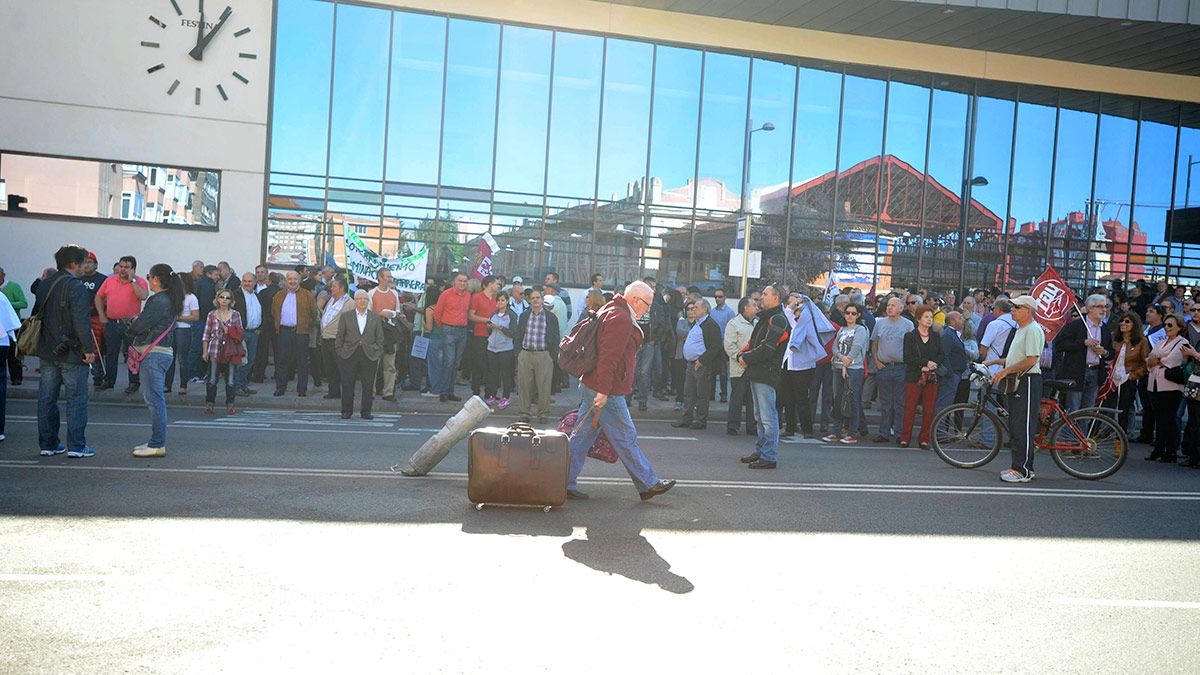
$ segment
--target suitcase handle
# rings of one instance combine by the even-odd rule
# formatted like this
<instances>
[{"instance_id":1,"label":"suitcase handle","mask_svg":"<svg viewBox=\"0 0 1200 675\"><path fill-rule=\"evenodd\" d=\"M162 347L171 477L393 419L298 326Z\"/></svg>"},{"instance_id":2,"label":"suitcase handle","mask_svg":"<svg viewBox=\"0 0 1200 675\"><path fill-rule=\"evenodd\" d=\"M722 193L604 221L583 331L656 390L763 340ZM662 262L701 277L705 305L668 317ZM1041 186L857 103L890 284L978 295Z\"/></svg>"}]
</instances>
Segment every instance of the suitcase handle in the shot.
<instances>
[{"instance_id":1,"label":"suitcase handle","mask_svg":"<svg viewBox=\"0 0 1200 675\"><path fill-rule=\"evenodd\" d=\"M501 437L500 441L502 445L508 445L512 436L523 436L530 437L531 441L534 446L540 446L541 439L536 429L527 423L514 423L508 427L506 431Z\"/></svg>"}]
</instances>

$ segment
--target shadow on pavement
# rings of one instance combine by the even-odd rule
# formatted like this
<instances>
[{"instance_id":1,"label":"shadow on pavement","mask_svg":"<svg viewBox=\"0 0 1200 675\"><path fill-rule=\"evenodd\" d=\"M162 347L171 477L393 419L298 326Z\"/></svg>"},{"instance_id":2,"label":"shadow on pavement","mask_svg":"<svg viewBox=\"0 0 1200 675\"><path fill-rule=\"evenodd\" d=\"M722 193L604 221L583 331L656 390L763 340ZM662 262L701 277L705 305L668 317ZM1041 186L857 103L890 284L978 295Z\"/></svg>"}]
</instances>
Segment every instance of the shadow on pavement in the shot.
<instances>
[{"instance_id":1,"label":"shadow on pavement","mask_svg":"<svg viewBox=\"0 0 1200 675\"><path fill-rule=\"evenodd\" d=\"M563 544L563 553L567 558L600 572L622 576L645 584L656 585L665 591L675 594L687 594L696 588L687 578L671 572L671 564L661 556L641 533L641 528L637 526L626 527L618 523L588 525L586 539L574 539Z\"/></svg>"}]
</instances>

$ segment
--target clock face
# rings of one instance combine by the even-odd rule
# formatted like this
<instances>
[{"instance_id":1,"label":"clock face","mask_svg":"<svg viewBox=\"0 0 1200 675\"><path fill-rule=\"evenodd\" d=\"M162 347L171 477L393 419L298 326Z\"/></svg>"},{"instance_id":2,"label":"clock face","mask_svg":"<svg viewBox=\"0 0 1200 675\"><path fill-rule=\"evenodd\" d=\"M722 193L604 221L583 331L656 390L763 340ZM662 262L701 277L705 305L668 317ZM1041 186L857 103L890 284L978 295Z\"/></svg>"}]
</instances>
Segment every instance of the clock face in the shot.
<instances>
[{"instance_id":1,"label":"clock face","mask_svg":"<svg viewBox=\"0 0 1200 675\"><path fill-rule=\"evenodd\" d=\"M198 107L205 99L228 101L237 88L249 85L250 79L238 70L248 70L248 64L258 58L249 44L239 49L238 40L251 33L251 28L238 21L236 11L221 0L213 0L206 5L205 0L161 0L159 9L148 16L145 34L149 37L140 41L140 46L150 64L145 73L160 83L166 95L190 97Z\"/></svg>"}]
</instances>

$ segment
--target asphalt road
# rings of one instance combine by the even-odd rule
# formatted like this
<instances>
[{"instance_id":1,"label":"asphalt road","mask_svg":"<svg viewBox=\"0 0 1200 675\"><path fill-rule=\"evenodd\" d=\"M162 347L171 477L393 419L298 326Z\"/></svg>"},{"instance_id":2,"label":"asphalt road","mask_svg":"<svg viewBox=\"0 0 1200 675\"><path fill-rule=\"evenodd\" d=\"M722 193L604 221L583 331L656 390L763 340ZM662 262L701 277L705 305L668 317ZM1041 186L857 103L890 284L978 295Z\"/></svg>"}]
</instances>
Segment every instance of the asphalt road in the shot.
<instances>
[{"instance_id":1,"label":"asphalt road","mask_svg":"<svg viewBox=\"0 0 1200 675\"><path fill-rule=\"evenodd\" d=\"M343 421L333 413L266 411L207 419L196 410L173 410L166 458L140 461L128 452L149 437L145 408L93 405L89 434L95 459L38 458L32 402L10 402L8 438L0 453L0 672L284 671L528 672L1197 672L1200 657L1200 472L1140 461L1141 446L1118 474L1100 483L1072 480L1039 455L1035 482L1014 486L998 482L1005 455L984 470L960 471L917 449L785 443L778 471L750 471L737 461L753 441L724 435L723 424L696 433L659 422L640 425L644 448L660 474L681 480L672 493L641 503L621 467L590 463L580 484L593 498L553 511L469 507L465 493L465 455L462 445L428 478L405 478L389 472L442 423L443 416L410 414Z\"/></svg>"}]
</instances>

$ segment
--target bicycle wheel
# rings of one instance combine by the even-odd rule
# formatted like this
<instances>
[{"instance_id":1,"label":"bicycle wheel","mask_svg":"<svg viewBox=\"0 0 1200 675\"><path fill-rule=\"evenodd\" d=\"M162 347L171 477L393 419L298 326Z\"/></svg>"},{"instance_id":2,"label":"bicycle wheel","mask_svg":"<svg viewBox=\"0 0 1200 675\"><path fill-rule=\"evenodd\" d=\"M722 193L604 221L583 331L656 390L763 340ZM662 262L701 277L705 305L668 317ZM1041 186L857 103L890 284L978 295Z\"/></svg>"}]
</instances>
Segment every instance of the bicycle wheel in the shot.
<instances>
[{"instance_id":1,"label":"bicycle wheel","mask_svg":"<svg viewBox=\"0 0 1200 675\"><path fill-rule=\"evenodd\" d=\"M1082 440L1087 444L1085 450L1051 450L1051 455L1055 463L1067 474L1079 479L1096 480L1110 476L1122 466L1130 452L1126 435L1119 425L1109 415L1096 411L1083 410L1072 413L1068 416L1083 438L1079 438L1063 420L1056 422L1047 435L1048 445L1075 444Z\"/></svg>"},{"instance_id":2,"label":"bicycle wheel","mask_svg":"<svg viewBox=\"0 0 1200 675\"><path fill-rule=\"evenodd\" d=\"M999 452L1003 441L1002 425L995 413L976 404L961 403L948 406L933 419L932 449L944 462L959 468L974 468L982 466L994 459Z\"/></svg>"}]
</instances>

